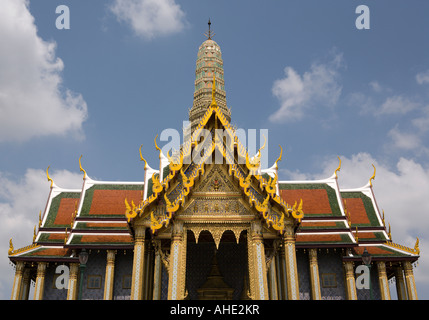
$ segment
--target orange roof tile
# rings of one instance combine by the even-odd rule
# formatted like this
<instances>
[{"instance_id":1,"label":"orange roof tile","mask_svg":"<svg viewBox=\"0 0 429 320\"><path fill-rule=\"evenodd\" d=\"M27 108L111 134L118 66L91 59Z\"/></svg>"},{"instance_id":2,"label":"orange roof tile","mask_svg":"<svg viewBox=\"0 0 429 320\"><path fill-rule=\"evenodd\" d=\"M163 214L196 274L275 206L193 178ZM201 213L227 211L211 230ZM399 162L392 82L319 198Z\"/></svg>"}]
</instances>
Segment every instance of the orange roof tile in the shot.
<instances>
[{"instance_id":1,"label":"orange roof tile","mask_svg":"<svg viewBox=\"0 0 429 320\"><path fill-rule=\"evenodd\" d=\"M59 208L55 219L53 224L56 225L65 225L70 224L72 220L72 216L74 213L76 208L76 204L78 200L79 199L73 198L61 198Z\"/></svg>"},{"instance_id":2,"label":"orange roof tile","mask_svg":"<svg viewBox=\"0 0 429 320\"><path fill-rule=\"evenodd\" d=\"M370 222L367 213L365 209L364 204L361 198L347 198L345 202L345 206L347 211L350 215L352 224L369 224Z\"/></svg>"},{"instance_id":3,"label":"orange roof tile","mask_svg":"<svg viewBox=\"0 0 429 320\"><path fill-rule=\"evenodd\" d=\"M302 198L303 204L303 210L306 216L310 214L332 214L331 206L328 197L327 191L324 189L298 189L294 190L280 190L281 197L290 205L293 205L296 201L298 204Z\"/></svg>"},{"instance_id":4,"label":"orange roof tile","mask_svg":"<svg viewBox=\"0 0 429 320\"><path fill-rule=\"evenodd\" d=\"M141 200L141 190L94 190L94 192L90 211L89 212L90 215L114 215L123 214L125 211L125 206L124 201L126 197L129 202L134 201L137 205Z\"/></svg>"}]
</instances>

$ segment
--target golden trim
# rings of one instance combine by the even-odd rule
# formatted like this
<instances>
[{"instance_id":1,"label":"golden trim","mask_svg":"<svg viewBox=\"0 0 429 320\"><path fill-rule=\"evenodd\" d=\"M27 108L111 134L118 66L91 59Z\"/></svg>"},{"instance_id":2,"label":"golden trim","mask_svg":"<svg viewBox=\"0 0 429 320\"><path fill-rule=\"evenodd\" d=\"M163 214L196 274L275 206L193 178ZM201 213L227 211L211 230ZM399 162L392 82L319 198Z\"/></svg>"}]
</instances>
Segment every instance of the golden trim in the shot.
<instances>
[{"instance_id":1,"label":"golden trim","mask_svg":"<svg viewBox=\"0 0 429 320\"><path fill-rule=\"evenodd\" d=\"M387 241L385 244L393 248L399 249L415 255L420 255L419 240L419 238L417 237L415 245L413 249L410 248L399 244L394 243L391 241Z\"/></svg>"},{"instance_id":2,"label":"golden trim","mask_svg":"<svg viewBox=\"0 0 429 320\"><path fill-rule=\"evenodd\" d=\"M12 242L12 237L10 240L10 246L8 252L8 254L9 256L13 256L30 250L33 249L40 247L40 245L34 243L30 245L14 250Z\"/></svg>"}]
</instances>

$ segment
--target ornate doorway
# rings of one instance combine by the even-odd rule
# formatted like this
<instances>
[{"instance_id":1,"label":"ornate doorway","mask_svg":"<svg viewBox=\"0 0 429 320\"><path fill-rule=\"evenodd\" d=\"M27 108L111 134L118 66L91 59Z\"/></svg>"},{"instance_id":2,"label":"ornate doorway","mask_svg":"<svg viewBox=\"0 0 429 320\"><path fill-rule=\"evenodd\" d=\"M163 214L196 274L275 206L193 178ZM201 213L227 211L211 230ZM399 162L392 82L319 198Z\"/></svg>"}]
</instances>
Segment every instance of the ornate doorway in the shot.
<instances>
[{"instance_id":1,"label":"ornate doorway","mask_svg":"<svg viewBox=\"0 0 429 320\"><path fill-rule=\"evenodd\" d=\"M247 258L247 248L246 231L241 234L239 242L237 243L234 233L230 231L225 231L217 249L211 234L207 231L202 231L199 237L198 243L196 243L192 233L188 233L187 256L186 285L188 293L187 299L193 300L202 299L232 299L237 300L242 298L243 293L247 292L246 284L248 275Z\"/></svg>"}]
</instances>

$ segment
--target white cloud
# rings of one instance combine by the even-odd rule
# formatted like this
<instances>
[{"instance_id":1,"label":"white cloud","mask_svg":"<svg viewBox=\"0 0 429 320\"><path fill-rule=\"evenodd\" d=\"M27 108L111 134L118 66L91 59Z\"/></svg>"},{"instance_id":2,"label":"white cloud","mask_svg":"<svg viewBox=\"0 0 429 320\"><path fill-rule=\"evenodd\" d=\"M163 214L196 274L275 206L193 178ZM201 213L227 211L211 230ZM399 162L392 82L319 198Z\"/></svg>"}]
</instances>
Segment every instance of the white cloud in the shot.
<instances>
[{"instance_id":1,"label":"white cloud","mask_svg":"<svg viewBox=\"0 0 429 320\"><path fill-rule=\"evenodd\" d=\"M309 109L313 107L334 106L338 100L342 90L342 86L338 83L339 73L339 69L343 62L342 54L338 54L332 61L326 64L312 64L311 69L300 76L292 67L285 67L285 78L274 81L272 92L279 101L281 106L276 112L269 117L269 121L281 123L288 121L295 121L301 119Z\"/></svg>"},{"instance_id":2,"label":"white cloud","mask_svg":"<svg viewBox=\"0 0 429 320\"><path fill-rule=\"evenodd\" d=\"M187 26L187 22L185 18L185 14L181 9L180 5L176 4L174 0L115 0L110 9L116 16L119 21L129 24L136 34L144 38L151 39L155 37L176 33L181 31Z\"/></svg>"},{"instance_id":3,"label":"white cloud","mask_svg":"<svg viewBox=\"0 0 429 320\"><path fill-rule=\"evenodd\" d=\"M44 210L48 196L50 183L47 179L45 171L38 169L28 169L22 178L17 179L6 173L0 171L0 219L2 223L0 225L0 252L6 253L9 247L9 239L13 238L14 249L23 247L32 243L32 238L34 227L38 222L39 211ZM9 299L11 293L13 277L14 277L13 270L9 265L9 261L6 254L0 256L0 299ZM67 188L81 188L83 182L81 173L75 173L65 170L49 172L56 185Z\"/></svg>"},{"instance_id":4,"label":"white cloud","mask_svg":"<svg viewBox=\"0 0 429 320\"><path fill-rule=\"evenodd\" d=\"M408 133L402 132L399 130L397 126L396 126L388 132L388 136L392 139L394 149L409 150L415 150L421 147L422 142L421 141L418 135L412 133Z\"/></svg>"},{"instance_id":5,"label":"white cloud","mask_svg":"<svg viewBox=\"0 0 429 320\"><path fill-rule=\"evenodd\" d=\"M34 18L28 10L28 1L22 0L3 0L0 12L0 40L1 45L0 57L0 142L9 141L23 141L38 136L63 134L67 132L77 133L79 137L83 137L82 124L87 119L87 105L80 94L76 94L67 89L61 90L62 80L60 72L64 69L63 61L55 56L56 46L54 42L46 42L38 36Z\"/></svg>"},{"instance_id":6,"label":"white cloud","mask_svg":"<svg viewBox=\"0 0 429 320\"><path fill-rule=\"evenodd\" d=\"M429 70L426 71L421 73L420 73L416 75L416 80L418 84L422 84L429 83Z\"/></svg>"},{"instance_id":7,"label":"white cloud","mask_svg":"<svg viewBox=\"0 0 429 320\"><path fill-rule=\"evenodd\" d=\"M376 109L376 115L395 114L403 115L413 110L417 109L420 105L419 103L415 102L408 98L400 95L397 95L392 97L388 97L382 105L377 111Z\"/></svg>"},{"instance_id":8,"label":"white cloud","mask_svg":"<svg viewBox=\"0 0 429 320\"><path fill-rule=\"evenodd\" d=\"M429 287L429 275L424 271L429 269L429 236L427 232L429 228L429 168L413 160L401 157L393 169L366 153L359 153L349 157L341 156L342 164L341 170L338 174L340 189L357 188L366 185L373 173L372 163L376 168L376 177L373 183L373 189L380 210L384 210L386 223L390 223L392 230L392 238L394 242L413 248L417 237L419 237L421 254L419 265L415 271L417 288L419 292L419 286ZM321 160L322 172L317 174L307 174L298 172L282 171L282 173L287 175L287 179L322 179L331 176L338 165L337 156L333 156L328 160Z\"/></svg>"}]
</instances>

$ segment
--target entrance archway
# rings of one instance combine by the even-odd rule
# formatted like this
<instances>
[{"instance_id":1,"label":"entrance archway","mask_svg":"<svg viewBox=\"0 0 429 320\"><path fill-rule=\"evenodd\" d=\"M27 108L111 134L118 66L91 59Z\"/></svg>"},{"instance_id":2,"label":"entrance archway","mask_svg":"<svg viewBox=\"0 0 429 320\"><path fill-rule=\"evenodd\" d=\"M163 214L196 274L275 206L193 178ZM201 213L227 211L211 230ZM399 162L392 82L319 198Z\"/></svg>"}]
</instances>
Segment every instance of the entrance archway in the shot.
<instances>
[{"instance_id":1,"label":"entrance archway","mask_svg":"<svg viewBox=\"0 0 429 320\"><path fill-rule=\"evenodd\" d=\"M246 287L248 274L247 257L247 243L245 231L241 233L238 244L233 231L225 231L217 248L210 232L206 231L202 231L199 235L198 243L196 243L195 238L192 232L188 233L187 254L186 287L188 291L188 299L196 300L202 297L202 291L209 292L213 283L217 283L221 292L228 292L227 288L233 289L230 298L237 300L242 298L244 292L248 291ZM216 281L208 281L210 276L213 276L217 271L220 276ZM215 298L220 300L220 297Z\"/></svg>"}]
</instances>

